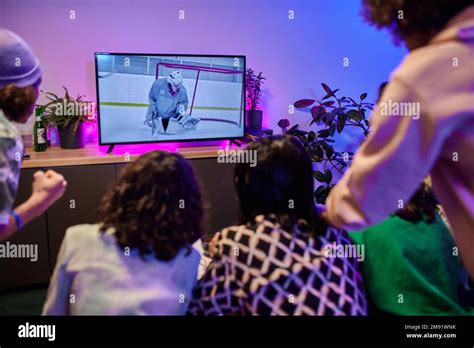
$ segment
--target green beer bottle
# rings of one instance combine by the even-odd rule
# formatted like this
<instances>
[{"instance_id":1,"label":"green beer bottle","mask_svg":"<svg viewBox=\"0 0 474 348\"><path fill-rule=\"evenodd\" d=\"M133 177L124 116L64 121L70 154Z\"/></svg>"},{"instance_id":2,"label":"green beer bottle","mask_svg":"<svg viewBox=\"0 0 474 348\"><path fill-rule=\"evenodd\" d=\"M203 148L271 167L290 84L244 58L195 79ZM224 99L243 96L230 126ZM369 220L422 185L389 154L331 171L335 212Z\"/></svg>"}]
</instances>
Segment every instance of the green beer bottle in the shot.
<instances>
[{"instance_id":1,"label":"green beer bottle","mask_svg":"<svg viewBox=\"0 0 474 348\"><path fill-rule=\"evenodd\" d=\"M41 152L46 151L46 129L41 118L44 111L44 108L41 106L36 106L35 111L35 123L33 128L34 146L34 151L37 152Z\"/></svg>"}]
</instances>

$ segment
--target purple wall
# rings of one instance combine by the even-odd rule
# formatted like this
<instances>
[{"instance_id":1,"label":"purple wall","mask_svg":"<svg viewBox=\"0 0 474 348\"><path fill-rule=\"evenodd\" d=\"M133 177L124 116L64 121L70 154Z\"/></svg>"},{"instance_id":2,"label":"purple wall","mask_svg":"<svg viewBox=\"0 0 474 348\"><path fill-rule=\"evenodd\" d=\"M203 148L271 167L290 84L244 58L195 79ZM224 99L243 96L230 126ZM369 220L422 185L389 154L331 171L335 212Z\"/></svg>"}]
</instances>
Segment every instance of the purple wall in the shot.
<instances>
[{"instance_id":1,"label":"purple wall","mask_svg":"<svg viewBox=\"0 0 474 348\"><path fill-rule=\"evenodd\" d=\"M358 14L360 7L360 0L134 0L1 0L1 26L14 31L27 40L41 60L45 73L42 89L59 92L63 84L74 94L83 93L95 100L95 89L93 51L142 52L148 53L247 54L248 65L258 71L263 71L267 79L264 91L263 107L265 114L264 124L275 129L279 118L287 117L304 125L309 123L308 117L299 111L288 117L288 106L299 98L321 96L320 82L325 82L351 96L358 96L360 92L368 92L370 101L374 99L378 84L387 79L390 72L399 62L406 50L393 46L388 35L366 25ZM350 67L343 67L343 57L349 58ZM185 20L179 20L179 10L185 10ZM70 9L75 11L76 19L70 20ZM294 11L294 20L289 19L289 11Z\"/></svg>"}]
</instances>

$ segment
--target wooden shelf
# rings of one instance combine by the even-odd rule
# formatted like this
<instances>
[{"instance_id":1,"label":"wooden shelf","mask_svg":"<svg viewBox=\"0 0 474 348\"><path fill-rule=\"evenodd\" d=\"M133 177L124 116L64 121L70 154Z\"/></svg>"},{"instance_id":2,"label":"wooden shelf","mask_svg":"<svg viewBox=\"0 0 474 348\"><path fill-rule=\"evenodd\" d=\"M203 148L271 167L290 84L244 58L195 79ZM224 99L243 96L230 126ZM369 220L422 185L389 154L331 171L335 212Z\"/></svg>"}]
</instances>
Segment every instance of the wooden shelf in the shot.
<instances>
[{"instance_id":1,"label":"wooden shelf","mask_svg":"<svg viewBox=\"0 0 474 348\"><path fill-rule=\"evenodd\" d=\"M149 151L158 150L165 150L173 152L177 152L189 159L198 158L208 158L217 157L218 151L223 148L219 146L174 147L166 144L155 144L143 146L131 145L130 146L118 145L113 153L107 154L107 146L100 147L96 144L87 144L85 148L68 150L62 149L58 146L49 147L46 152L35 152L30 148L25 149L25 153L30 154L30 159L23 160L22 164L22 168L41 168L46 167L69 166L98 164L121 163L133 161L142 154Z\"/></svg>"}]
</instances>

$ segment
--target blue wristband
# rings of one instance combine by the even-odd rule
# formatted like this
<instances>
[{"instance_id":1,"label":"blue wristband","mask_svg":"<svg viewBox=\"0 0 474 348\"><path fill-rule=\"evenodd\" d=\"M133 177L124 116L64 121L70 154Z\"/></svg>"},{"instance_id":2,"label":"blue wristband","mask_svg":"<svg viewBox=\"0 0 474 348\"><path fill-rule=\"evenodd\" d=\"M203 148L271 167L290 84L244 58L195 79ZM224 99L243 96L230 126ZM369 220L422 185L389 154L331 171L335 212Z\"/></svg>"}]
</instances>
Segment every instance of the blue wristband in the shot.
<instances>
[{"instance_id":1,"label":"blue wristband","mask_svg":"<svg viewBox=\"0 0 474 348\"><path fill-rule=\"evenodd\" d=\"M15 211L13 211L12 214L15 220L15 222L17 227L17 231L21 230L21 229L23 226L23 221L20 215Z\"/></svg>"}]
</instances>

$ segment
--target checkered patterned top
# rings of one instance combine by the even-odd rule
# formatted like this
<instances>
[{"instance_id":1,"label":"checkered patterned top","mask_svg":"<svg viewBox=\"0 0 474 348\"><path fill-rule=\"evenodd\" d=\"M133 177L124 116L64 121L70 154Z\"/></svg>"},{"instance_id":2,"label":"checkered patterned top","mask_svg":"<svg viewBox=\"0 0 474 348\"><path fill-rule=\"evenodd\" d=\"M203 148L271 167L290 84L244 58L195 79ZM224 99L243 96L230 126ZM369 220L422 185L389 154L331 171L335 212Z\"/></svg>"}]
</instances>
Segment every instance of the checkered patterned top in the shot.
<instances>
[{"instance_id":1,"label":"checkered patterned top","mask_svg":"<svg viewBox=\"0 0 474 348\"><path fill-rule=\"evenodd\" d=\"M215 245L215 254L206 274L194 292L194 298L188 310L191 315L230 315L234 314L253 315L367 315L366 297L357 259L329 255L326 248L330 245L347 245L351 243L347 233L330 227L323 236L316 238L298 232L292 233L283 230L274 221L258 216L253 224L229 227L221 231Z\"/></svg>"}]
</instances>

